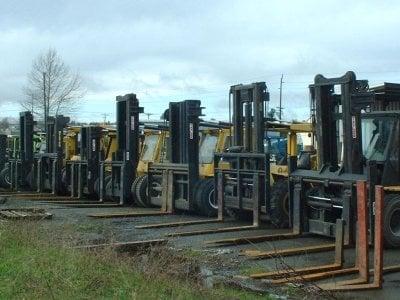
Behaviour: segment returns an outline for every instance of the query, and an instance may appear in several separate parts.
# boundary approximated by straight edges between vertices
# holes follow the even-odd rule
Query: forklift
[[[10,178],[10,186],[11,190],[16,191],[29,189],[33,189],[34,183],[32,173],[34,162],[34,149],[33,145],[34,127],[34,119],[32,113],[28,111],[24,112],[21,112],[19,118],[20,131],[19,136],[19,153],[13,158],[9,159],[8,166],[8,170]]]
[[[101,140],[103,136],[103,128],[99,126],[82,126],[78,135],[79,139],[79,159],[71,159],[66,161],[66,177],[70,180],[68,180],[71,197],[81,199],[85,195],[89,198],[96,198],[98,189],[96,187],[99,183],[100,158],[102,154],[101,144]]]
[[[158,126],[144,125],[143,132],[143,138],[137,170],[137,175],[131,187],[131,191],[135,204],[141,207],[147,207],[151,204],[147,202],[148,198],[147,199],[148,170],[149,164],[155,162],[160,163],[168,161],[167,152],[167,146],[166,146],[169,135],[167,128],[164,126]]]
[[[4,134],[0,134],[0,187],[4,187],[3,188],[7,187],[9,180],[9,176],[5,176],[6,174],[9,175],[8,174],[7,170],[5,171],[9,157],[10,148],[9,150],[8,145],[8,136]]]
[[[116,152],[112,153],[112,159],[108,160],[103,156],[100,161],[99,178],[99,201],[112,200],[118,199],[120,205],[124,205],[132,202],[131,187],[136,177],[136,173],[139,157],[139,142],[140,138],[139,123],[139,114],[143,112],[143,107],[139,107],[139,101],[134,93],[116,97],[117,127],[117,143],[118,147]]]
[[[169,138],[170,162],[156,163],[150,163],[148,169],[148,201],[151,205],[160,207],[165,211],[172,212],[176,209],[188,211],[198,211],[198,204],[195,200],[195,192],[196,186],[199,182],[199,126],[202,107],[200,100],[186,100],[179,102],[170,102],[169,107]]]
[[[226,152],[218,153],[214,154],[215,180],[214,186],[215,190],[215,201],[219,203],[219,213],[222,218],[225,210],[233,212],[235,216],[240,218],[252,211],[253,223],[254,227],[258,227],[261,211],[266,212],[269,208],[270,185],[269,154],[264,151],[264,132],[268,130],[267,125],[266,108],[269,101],[269,94],[265,82],[258,82],[245,85],[240,84],[230,87],[230,104],[232,99],[233,113],[233,141],[232,146],[228,148]]]
[[[318,159],[320,167],[318,171],[295,169],[291,170],[290,183],[291,222],[294,230],[330,237],[334,236],[336,219],[344,220],[344,245],[354,243],[356,232],[356,181],[363,180],[368,183],[368,203],[369,224],[373,224],[375,207],[374,191],[375,185],[383,185],[385,190],[383,235],[386,247],[400,247],[400,161],[399,157],[400,141],[400,84],[386,83],[377,87],[369,88],[367,80],[357,80],[354,72],[347,72],[344,76],[337,78],[326,78],[321,75],[316,76],[314,82],[310,87],[316,126],[316,140],[318,148]],[[374,235],[371,228],[369,234],[371,241]]]
[[[230,132],[230,128],[229,124],[222,122],[210,122],[199,119],[199,134],[198,161],[199,165],[198,176],[198,180],[194,197],[197,204],[198,202],[198,212],[203,215],[212,216],[216,215],[218,209],[214,199],[214,182],[213,178],[214,174],[213,156],[215,152],[223,151],[227,146],[229,142]],[[132,191],[135,195],[135,198],[140,206],[148,207],[152,205],[148,201],[147,193],[148,175],[148,167],[153,163],[169,164],[170,160],[170,150],[176,151],[177,145],[172,146],[169,142],[169,126],[158,125],[157,127],[145,125],[145,138],[143,143],[140,161],[138,167],[138,176],[132,187]],[[162,182],[161,177],[156,177],[152,182],[152,190],[154,194],[160,196],[162,191]],[[150,129],[158,129],[158,132]],[[151,158],[148,155],[153,154]],[[169,110],[165,113],[168,114]]]
[[[54,117],[48,117],[46,124],[46,152],[40,153],[36,153],[33,160],[34,162],[33,171],[36,176],[36,181],[35,185],[38,193],[49,192],[55,195],[60,195],[66,192],[62,182],[62,174],[64,158],[64,146],[63,141],[64,135],[64,131],[70,119],[62,115],[59,115]]]

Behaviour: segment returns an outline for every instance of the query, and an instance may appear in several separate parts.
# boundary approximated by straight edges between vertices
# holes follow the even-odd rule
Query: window
[[[363,145],[363,153],[367,160],[384,161],[386,158],[386,152],[390,137],[390,133],[393,131],[395,122],[394,120],[386,119],[365,119],[362,121]]]
[[[146,135],[143,148],[142,160],[147,161],[152,161],[154,157],[154,155],[157,145],[158,139],[158,135]]]
[[[199,160],[200,164],[204,164],[212,162],[218,139],[218,137],[213,135],[208,134],[203,136],[203,139],[200,146],[199,153]]]

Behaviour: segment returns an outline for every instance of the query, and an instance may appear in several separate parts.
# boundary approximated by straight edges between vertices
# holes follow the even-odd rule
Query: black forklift
[[[7,168],[8,170],[8,159],[12,157],[10,157],[11,152],[9,148],[8,147],[8,136],[5,134],[0,134],[0,187],[6,188],[9,184],[9,172],[5,169]]]
[[[38,193],[49,192],[55,195],[60,195],[65,193],[65,187],[62,182],[62,174],[64,154],[63,140],[64,134],[64,130],[69,122],[69,118],[62,115],[59,115],[54,117],[48,117],[46,124],[46,148],[45,152],[34,154],[34,159],[33,172],[36,176],[35,186]]]
[[[79,150],[79,160],[70,160],[66,161],[66,181],[69,188],[71,197],[81,199],[85,196],[86,198],[95,199],[99,197],[98,192],[100,163],[101,157],[105,155],[101,150],[101,141],[103,130],[103,128],[99,126],[81,126],[79,133],[76,137],[78,139],[77,143]]]
[[[202,113],[202,109],[200,100],[187,100],[179,102],[170,102],[168,111],[169,131],[169,137],[168,144],[170,156],[169,162],[157,163],[150,163],[148,170],[148,202],[154,206],[161,207],[162,211],[173,213],[175,209],[194,212],[199,211],[199,203],[196,203],[195,196],[196,189],[200,182],[199,173],[199,131],[200,117]]]
[[[229,103],[232,102],[233,142],[226,152],[220,153],[216,153],[214,157],[215,179],[215,196],[216,200],[219,204],[219,212],[221,218],[225,210],[238,217],[253,212],[253,224],[256,228],[259,225],[260,213],[265,212],[270,209],[269,194],[270,187],[269,164],[269,154],[265,152],[264,145],[264,134],[267,130],[267,123],[266,108],[269,101],[269,94],[265,82],[257,82],[250,84],[242,85],[244,84],[235,85],[230,88],[230,98]]]
[[[143,112],[143,107],[139,107],[139,101],[135,94],[126,94],[125,96],[116,96],[116,109],[117,139],[118,149],[112,156],[112,161],[105,160],[104,154],[99,164],[100,165],[99,174],[99,201],[103,202],[107,200],[113,201],[117,200],[121,206],[133,202],[133,198],[131,194],[131,188],[136,176],[136,171],[139,159],[139,145],[140,141],[139,118],[139,114]]]
[[[19,150],[17,156],[9,159],[8,164],[8,170],[10,178],[11,188],[12,191],[27,190],[32,190],[35,185],[33,176],[34,154],[33,139],[35,122],[32,113],[28,111],[24,112],[21,112],[19,118],[19,125],[20,129],[19,136]]]
[[[400,143],[400,84],[386,83],[379,87],[369,88],[367,80],[357,80],[354,72],[347,72],[344,76],[337,78],[326,78],[321,75],[315,77],[314,84],[310,85],[310,90],[315,118],[317,151],[320,169],[316,171],[299,169],[292,169],[289,182],[292,227],[294,231],[334,237],[336,219],[344,220],[344,245],[353,244],[356,236],[356,220],[357,202],[356,181],[363,180],[368,183],[368,198],[369,224],[373,224],[375,199],[374,194],[375,185],[383,185],[385,190],[384,221],[383,236],[387,247],[400,247],[400,161],[399,157]],[[370,242],[373,238],[373,231],[370,227]]]

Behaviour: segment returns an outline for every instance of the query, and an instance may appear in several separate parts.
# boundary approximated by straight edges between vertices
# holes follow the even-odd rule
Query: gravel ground
[[[222,224],[202,224],[169,228],[147,229],[138,229],[134,226],[147,224],[204,219],[204,217],[192,216],[181,214],[133,218],[93,219],[88,217],[87,214],[100,213],[131,212],[139,210],[131,207],[123,207],[79,208],[67,207],[60,204],[47,204],[43,202],[9,198],[3,198],[0,202],[0,208],[33,207],[40,207],[46,209],[53,214],[53,219],[41,221],[44,226],[58,227],[69,226],[75,230],[77,244],[98,243],[112,241],[122,242],[164,238],[166,233],[233,226],[248,225],[248,223],[228,220]],[[262,229],[242,231],[169,238],[169,245],[176,249],[184,249],[189,248],[204,253],[208,256],[217,256],[220,262],[217,266],[205,266],[205,276],[212,278],[236,278],[233,283],[247,286],[253,289],[265,288],[272,289],[269,285],[256,280],[247,280],[241,276],[254,272],[271,271],[282,265],[282,258],[276,259],[251,260],[240,254],[244,250],[270,250],[328,243],[333,241],[318,237],[305,237],[294,239],[226,247],[209,247],[203,242],[215,239],[238,237],[247,237],[255,235],[268,234],[287,231],[261,227]],[[400,291],[400,277],[399,273],[384,275],[384,288],[380,290],[337,294],[339,298],[382,299],[397,299]],[[333,262],[334,252],[326,252],[294,256],[284,258],[284,264],[293,268],[326,264]],[[386,250],[384,254],[385,265],[400,264],[400,254],[398,250]],[[345,265],[350,266],[354,264],[354,249],[346,249],[345,254]],[[373,257],[371,252],[370,260],[372,265]],[[276,293],[281,294],[281,290],[277,288]],[[345,277],[341,277],[335,280],[347,279]]]

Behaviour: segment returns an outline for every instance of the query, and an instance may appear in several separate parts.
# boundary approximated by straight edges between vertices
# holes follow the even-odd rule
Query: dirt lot
[[[332,263],[334,251],[282,258],[255,260],[248,259],[240,253],[244,250],[269,250],[320,244],[330,242],[329,240],[317,237],[306,237],[294,239],[226,247],[208,247],[204,242],[209,240],[234,237],[246,237],[255,235],[275,233],[278,231],[267,227],[261,229],[224,233],[168,238],[168,246],[176,250],[189,249],[201,255],[218,258],[218,265],[204,265],[204,276],[207,284],[212,285],[214,281],[222,279],[254,290],[261,289],[271,290],[278,295],[288,295],[287,289],[283,290],[277,287],[271,287],[268,282],[246,279],[245,275],[263,271],[272,271],[283,266],[294,268]],[[133,212],[135,208],[124,207],[78,208],[69,207],[59,204],[49,204],[42,202],[8,198],[2,201],[1,208],[29,207],[39,207],[47,209],[54,217],[50,220],[40,221],[42,225],[61,229],[66,227],[73,228],[75,236],[76,244],[86,245],[107,242],[123,242],[153,239],[164,239],[167,233],[211,228],[249,225],[244,222],[229,220],[222,224],[207,224],[155,229],[138,229],[134,227],[139,225],[189,220],[204,219],[199,217],[180,214],[175,215],[132,218],[93,219],[86,215],[96,213]],[[399,299],[397,294],[400,290],[399,273],[384,275],[384,286],[382,290],[335,294],[338,298],[383,299]],[[400,263],[400,258],[398,250],[387,250],[384,255],[385,265]],[[347,249],[345,253],[345,265],[350,266],[354,264],[354,249]],[[317,296],[319,292],[312,283],[302,289],[309,290]],[[341,277],[335,280],[342,280],[347,277]]]

